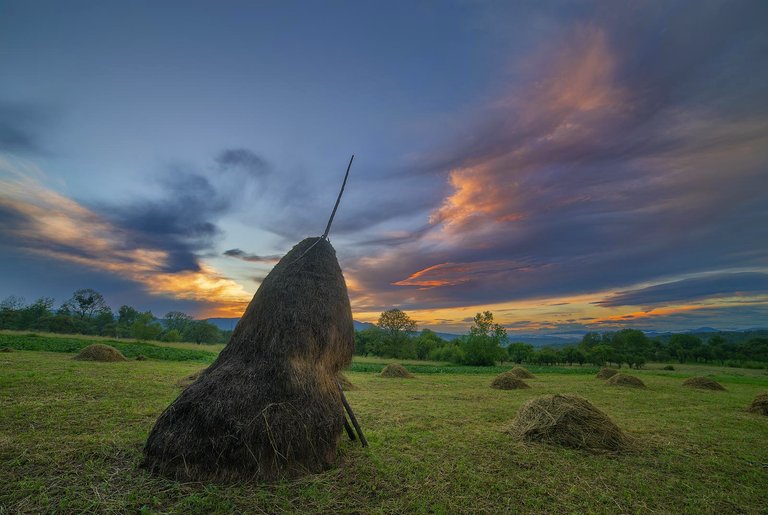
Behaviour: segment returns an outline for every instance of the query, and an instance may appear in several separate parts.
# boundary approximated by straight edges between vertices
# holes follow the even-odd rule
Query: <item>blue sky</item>
[[[768,6],[763,2],[162,2],[0,2],[0,279],[0,295],[51,296],[62,302],[78,287],[96,287],[114,307],[126,302],[158,313],[177,308],[202,316],[238,314],[274,261],[301,238],[322,232],[349,155],[356,153],[352,176],[331,236],[347,278],[356,318],[371,321],[384,309],[401,306],[426,327],[461,331],[477,310],[492,309],[511,331],[566,331],[627,326],[673,330],[707,325],[725,328],[764,326],[768,308],[768,192]]]

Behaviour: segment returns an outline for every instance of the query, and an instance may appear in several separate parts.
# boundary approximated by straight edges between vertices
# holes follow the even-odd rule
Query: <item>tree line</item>
[[[594,332],[586,333],[578,344],[561,347],[546,347],[538,349],[528,343],[510,341],[505,329],[494,321],[492,312],[477,313],[468,334],[448,342],[427,328],[418,333],[415,322],[402,310],[394,309],[382,313],[376,325],[356,334],[355,350],[357,355],[371,355],[389,358],[446,361],[458,364],[484,366],[502,362],[509,362],[542,365],[614,365],[620,367],[641,368],[648,362],[708,363],[743,366],[753,362],[768,363],[768,336],[753,336],[740,341],[730,341],[719,334],[714,334],[706,340],[696,335],[683,333],[651,338],[640,330],[630,329],[600,333]]]
[[[203,344],[226,343],[232,331],[224,331],[207,321],[194,319],[189,315],[179,311],[172,311],[159,318],[150,311],[141,312],[131,306],[123,305],[115,313],[100,293],[92,289],[80,289],[54,310],[54,298],[42,297],[28,305],[22,297],[11,296],[0,302],[0,329],[24,330],[70,334],[95,335],[116,338],[132,338],[145,341],[151,340],[169,342],[185,341]]]

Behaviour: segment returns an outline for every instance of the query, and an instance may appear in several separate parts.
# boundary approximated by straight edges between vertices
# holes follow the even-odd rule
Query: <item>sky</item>
[[[330,236],[346,278],[355,319],[374,322],[384,309],[402,308],[422,326],[446,332],[465,332],[476,312],[490,310],[510,333],[568,333],[632,328],[679,331],[707,326],[725,330],[768,326],[768,15],[768,3],[761,1],[292,2],[208,1],[0,1],[0,298],[22,296],[29,302],[44,295],[63,303],[77,288],[96,288],[115,309],[125,303],[160,315],[176,309],[201,317],[238,317],[273,264],[300,240],[323,232],[350,156],[356,154],[349,181]]]

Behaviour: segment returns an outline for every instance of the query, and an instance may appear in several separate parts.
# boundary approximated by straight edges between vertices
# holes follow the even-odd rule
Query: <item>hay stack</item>
[[[685,380],[682,384],[686,387],[706,390],[719,391],[725,391],[726,389],[719,383],[710,378],[706,377],[693,377]]]
[[[618,370],[612,368],[602,367],[596,376],[599,379],[606,380],[617,374],[618,374]]]
[[[399,364],[395,363],[391,363],[382,369],[381,374],[380,372],[381,377],[390,378],[412,378],[414,377],[406,368]]]
[[[624,374],[619,373],[612,376],[605,383],[612,386],[619,386],[639,388],[644,388],[646,387],[643,381],[636,377]]]
[[[531,372],[526,369],[522,367],[517,366],[509,371],[514,377],[521,379],[534,379],[535,377]]]
[[[670,365],[664,365],[666,366],[662,367],[662,370],[669,371],[673,371],[675,370],[674,366]]]
[[[13,348],[12,350],[10,347],[6,347],[2,349],[1,348],[0,352],[7,353],[13,352]]]
[[[148,359],[143,355],[140,354],[136,356],[135,360],[138,361],[144,361]]]
[[[630,445],[630,441],[609,417],[585,399],[576,395],[557,394],[535,397],[523,405],[509,428],[508,432],[518,439],[554,444],[572,448],[594,451],[622,451]]]
[[[508,371],[500,374],[492,381],[491,388],[504,390],[523,389],[528,389],[531,387],[512,372]]]
[[[144,466],[159,473],[184,480],[217,479],[275,480],[321,471],[333,465],[344,424],[344,412],[336,375],[351,362],[354,345],[354,333],[351,310],[345,282],[333,248],[325,238],[306,238],[285,255],[264,280],[235,329],[229,343],[210,366],[159,417],[146,442]]]
[[[112,362],[127,361],[127,360],[120,351],[108,345],[102,344],[93,344],[82,349],[73,359],[78,360],[89,361]]]
[[[749,412],[758,414],[768,416],[768,391],[757,395],[748,408]]]

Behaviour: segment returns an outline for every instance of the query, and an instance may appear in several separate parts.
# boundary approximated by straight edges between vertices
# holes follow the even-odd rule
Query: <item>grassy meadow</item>
[[[150,360],[109,363],[72,361],[74,338],[1,334],[0,348],[11,346],[15,351],[0,355],[0,513],[79,512],[120,513],[428,512],[449,513],[558,512],[765,513],[768,505],[768,418],[748,413],[744,409],[756,394],[768,390],[766,370],[675,365],[676,371],[663,371],[655,363],[635,373],[649,386],[645,391],[609,386],[594,378],[595,368],[530,368],[536,375],[529,390],[501,391],[488,388],[496,370],[478,370],[431,362],[405,363],[417,374],[415,379],[384,379],[375,374],[388,360],[358,357],[347,375],[357,388],[347,393],[371,445],[365,449],[343,437],[337,468],[295,481],[270,484],[181,483],[148,474],[138,466],[144,441],[157,416],[181,392],[175,381],[207,365],[210,357],[184,354],[201,348],[164,344]],[[526,399],[549,393],[578,393],[592,402],[638,442],[638,450],[624,454],[595,454],[545,445],[514,441],[504,430]],[[685,377],[710,374],[727,388],[726,392],[694,391],[680,386]],[[51,340],[56,352],[42,351],[41,337]]]

